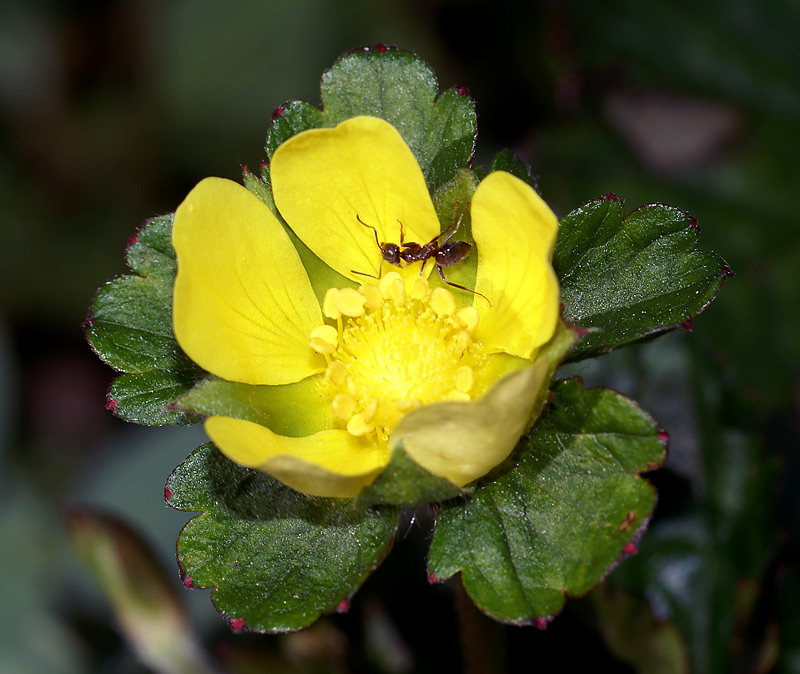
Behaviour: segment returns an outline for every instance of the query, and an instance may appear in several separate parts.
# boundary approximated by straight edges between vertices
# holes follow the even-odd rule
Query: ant
[[[376,228],[366,223],[356,214],[359,223],[373,230],[376,242],[381,252],[381,261],[378,275],[374,276],[363,272],[351,270],[353,273],[372,278],[380,279],[383,262],[387,262],[393,266],[404,267],[422,260],[420,275],[422,275],[426,264],[429,259],[434,260],[441,280],[448,285],[478,295],[491,304],[488,298],[482,294],[465,286],[448,281],[444,276],[443,268],[455,265],[466,259],[471,249],[471,244],[465,241],[450,241],[460,226],[465,211],[456,219],[458,211],[458,205],[450,226],[425,244],[405,241],[403,224],[399,219],[400,229],[400,243],[380,242]]]

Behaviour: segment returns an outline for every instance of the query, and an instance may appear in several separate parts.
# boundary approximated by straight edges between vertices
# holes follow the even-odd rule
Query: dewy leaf
[[[444,478],[432,474],[420,466],[399,446],[393,453],[388,464],[373,482],[362,490],[358,497],[358,506],[365,507],[380,503],[389,503],[401,505],[419,504],[443,501],[472,490],[460,489]]]
[[[466,89],[448,89],[437,97],[438,87],[436,76],[428,64],[414,54],[397,48],[378,45],[344,54],[323,76],[321,86],[323,112],[307,103],[292,101],[278,108],[273,118],[267,141],[267,152],[270,157],[280,144],[300,131],[321,127],[332,127],[351,117],[365,115],[382,118],[394,125],[411,148],[425,176],[429,189],[433,191],[453,179],[457,170],[468,167],[475,145],[477,120],[474,104]]]
[[[190,389],[203,373],[181,350],[174,336],[172,325],[172,287],[176,271],[175,254],[171,244],[172,214],[151,220],[132,237],[127,254],[128,266],[138,275],[126,275],[113,279],[101,287],[91,306],[85,329],[88,341],[101,359],[126,376],[115,381],[109,393],[109,408],[123,419],[149,425],[189,423],[196,420],[195,416],[172,408],[170,403]]]
[[[154,371],[117,377],[111,384],[108,395],[109,406],[117,416],[127,421],[147,425],[163,425],[199,421],[200,417],[174,409],[175,401],[196,383],[195,370],[188,369],[172,372]]]
[[[350,500],[328,499],[303,495],[279,483],[268,475],[238,466],[225,458],[210,443],[199,448],[173,472],[167,483],[166,494],[168,503],[177,509],[204,512],[185,526],[178,540],[178,557],[186,586],[213,587],[212,598],[217,609],[228,619],[235,630],[245,629],[266,632],[280,632],[300,629],[314,622],[321,614],[334,611],[344,604],[387,553],[396,529],[398,513],[394,507],[359,511]]]
[[[666,456],[663,434],[651,419],[631,401],[608,389],[581,390],[580,380],[572,379],[557,384],[553,401],[526,441],[516,467],[493,482],[479,488],[471,498],[444,503],[435,530],[428,561],[431,577],[441,581],[460,571],[465,589],[482,610],[505,623],[526,624],[561,610],[566,595],[582,595],[597,584],[644,526],[655,503],[655,490],[636,474],[659,466]]]
[[[537,188],[536,180],[531,174],[530,167],[512,152],[507,149],[503,149],[497,154],[493,160],[489,170],[490,172],[499,171],[505,171],[524,181],[536,190]]]
[[[680,209],[660,204],[644,206],[623,219],[623,203],[614,195],[607,195],[575,210],[561,221],[553,261],[560,282],[565,321],[590,330],[570,355],[570,361],[590,357],[682,327],[712,301],[730,271],[724,260],[714,253],[695,250],[700,231],[694,219]]]

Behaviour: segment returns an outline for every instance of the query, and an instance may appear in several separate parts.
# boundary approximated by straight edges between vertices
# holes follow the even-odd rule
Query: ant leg
[[[491,308],[492,305],[491,301],[484,295],[474,290],[459,284],[452,282],[448,281],[445,277],[441,266],[437,264],[437,269],[440,277],[443,282],[448,285],[471,293],[479,296],[485,299]]]
[[[443,245],[449,241],[457,232],[461,224],[465,212],[462,212],[457,221],[457,223],[455,219],[455,212],[454,215],[453,222],[448,229],[443,232],[440,236],[447,234],[447,236],[441,241],[441,245]]]
[[[399,245],[402,246],[404,245],[404,226],[401,220],[397,219],[397,221],[400,225],[400,241]]]
[[[456,202],[456,208],[454,212],[453,219],[450,225],[429,241],[427,245],[432,244],[443,236],[445,236],[444,240],[441,243],[442,245],[451,239],[458,230],[461,224],[463,217],[466,212],[466,207],[470,204],[467,201],[464,209],[456,221],[456,216],[459,210],[460,203]]]
[[[351,270],[351,273],[379,280],[381,279],[382,265],[384,260],[382,259],[379,266],[379,272],[377,276],[372,275],[364,272],[360,272],[355,270]]]
[[[362,220],[358,214],[356,214],[357,220],[363,225],[373,230],[377,246],[381,249],[381,245],[378,238],[377,229],[373,226],[369,225]]]
[[[380,278],[379,276],[375,276],[367,273],[354,270],[351,270],[350,269],[351,273],[379,280]]]

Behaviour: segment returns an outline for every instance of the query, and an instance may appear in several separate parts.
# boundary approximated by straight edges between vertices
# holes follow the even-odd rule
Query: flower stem
[[[454,596],[455,608],[458,618],[461,648],[465,674],[495,674],[506,671],[506,650],[504,626],[488,617],[475,606],[463,586],[460,573],[450,581]]]

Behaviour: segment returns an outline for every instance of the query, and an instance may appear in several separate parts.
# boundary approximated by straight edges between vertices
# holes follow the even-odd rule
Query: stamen
[[[335,416],[340,419],[346,421],[350,419],[354,414],[356,403],[350,395],[342,394],[337,394],[332,401],[332,408]]]
[[[322,307],[324,315],[328,318],[335,320],[341,318],[341,313],[336,306],[335,298],[339,291],[337,288],[329,288],[325,294]]]
[[[379,285],[384,298],[392,300],[397,307],[404,306],[406,300],[405,285],[402,277],[396,272],[389,272],[380,280]]]
[[[430,287],[428,281],[423,277],[416,277],[411,290],[411,295],[412,299],[423,301],[429,297],[430,293]]]
[[[410,398],[399,401],[396,406],[399,412],[404,413],[409,411],[421,405],[422,401],[417,398]]]
[[[327,325],[322,325],[312,330],[309,345],[318,353],[327,355],[333,353],[338,344],[338,333],[335,327]]]
[[[471,305],[462,308],[456,311],[454,316],[464,323],[464,327],[468,332],[472,333],[478,325],[479,317],[477,310]]]
[[[463,353],[466,349],[470,342],[471,338],[470,334],[465,330],[460,330],[453,338],[454,348],[458,354]]]
[[[366,435],[375,430],[375,425],[366,423],[362,414],[354,414],[347,423],[347,431],[351,434],[358,437]]]
[[[471,399],[469,395],[460,391],[454,389],[449,392],[447,396],[447,400],[452,401],[467,402]]]
[[[383,302],[383,295],[380,288],[376,285],[370,284],[364,284],[359,287],[359,292],[366,298],[365,307],[372,310],[379,308]]]
[[[455,382],[455,389],[466,394],[472,389],[474,382],[474,373],[471,367],[465,365],[460,367],[459,368],[456,373]]]
[[[347,366],[342,361],[334,360],[327,367],[325,376],[327,380],[336,386],[340,386],[344,383],[347,376]]]
[[[442,316],[448,316],[453,314],[456,309],[456,303],[453,294],[445,288],[436,288],[431,292],[430,302],[430,306],[437,315]]]
[[[364,421],[368,424],[372,423],[376,415],[378,410],[379,402],[377,398],[372,398],[369,404],[363,414]]]
[[[350,317],[356,317],[364,314],[364,306],[366,302],[366,297],[357,290],[352,288],[345,288],[339,290],[334,297],[335,307],[344,315]]]
[[[376,442],[386,441],[397,423],[406,413],[422,405],[445,400],[468,401],[483,392],[485,384],[478,374],[485,359],[483,348],[471,335],[478,323],[478,313],[471,305],[458,309],[453,292],[441,287],[432,290],[424,277],[410,278],[407,290],[405,278],[391,270],[377,284],[367,283],[358,288],[330,289],[323,300],[323,313],[337,324],[320,326],[312,330],[310,344],[319,353],[325,354],[328,364],[325,373],[333,415],[350,434],[360,437],[375,433]]]

